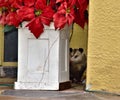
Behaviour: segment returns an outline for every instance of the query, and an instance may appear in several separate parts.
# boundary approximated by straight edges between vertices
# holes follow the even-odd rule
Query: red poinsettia
[[[70,2],[68,2],[65,0],[64,1],[64,2],[63,2],[62,3],[55,14],[54,14],[53,18],[55,29],[60,29],[63,28],[67,23],[69,25],[73,23],[75,14],[74,15],[74,11],[73,4]],[[59,0],[59,2],[61,1],[63,1],[64,0],[60,0]],[[58,0],[56,1],[58,2]]]
[[[77,0],[76,3],[75,16],[75,23],[76,23],[82,27],[83,29],[86,21],[87,23],[87,19],[85,15],[86,15],[86,9],[88,5],[89,1],[87,0]]]
[[[7,7],[8,6],[8,2],[7,4],[8,0],[0,0],[0,7]]]
[[[35,3],[36,0],[23,0],[25,6],[29,7],[33,7]]]
[[[7,25],[13,25],[17,27],[24,21],[28,21],[28,23],[26,26],[34,35],[37,38],[43,33],[44,29],[44,25],[48,25],[49,26],[51,22],[54,22],[55,29],[62,29],[66,24],[70,25],[75,22],[83,28],[84,28],[85,23],[87,22],[87,17],[84,15],[87,15],[87,13],[86,9],[88,4],[88,0],[0,0],[0,9],[2,9],[2,11],[0,15],[0,24]]]
[[[21,8],[16,11],[18,16],[19,17],[21,22],[24,21],[28,21],[32,20],[35,16],[34,12],[34,8],[33,7],[23,6]]]
[[[36,38],[38,38],[41,34],[43,32],[44,28],[43,24],[48,25],[50,25],[51,19],[52,21],[52,17],[54,13],[54,12],[50,6],[46,4],[48,3],[44,0],[37,0],[34,6],[35,10],[35,15],[36,17],[32,20],[30,22],[27,26],[29,28]]]
[[[3,13],[0,20],[2,20],[3,25],[7,24],[8,25],[13,25],[17,27],[18,27],[20,23],[20,18],[19,20],[17,13],[16,15],[16,11],[19,7],[20,9],[21,4],[20,6],[20,1],[18,0],[3,0],[3,3],[1,0],[0,5],[0,6],[2,10]]]
[[[9,25],[13,25],[17,27],[19,26],[20,22],[20,20],[15,12],[9,12],[9,13],[6,17],[6,23]]]
[[[6,1],[7,0],[0,0],[0,8],[2,11],[2,13],[0,15],[0,24],[4,25],[8,23],[6,23],[6,19],[7,13],[6,12],[7,8],[6,8],[8,5]]]

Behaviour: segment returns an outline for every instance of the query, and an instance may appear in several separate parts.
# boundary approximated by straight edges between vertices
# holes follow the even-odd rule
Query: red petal
[[[22,1],[20,0],[9,0],[8,3],[9,1],[8,5],[9,3],[10,7],[16,8],[20,8],[22,5]]]
[[[72,24],[72,23],[74,19],[74,11],[72,7],[70,8],[70,12],[67,12],[67,10],[69,7],[67,4],[67,2],[63,2],[58,9],[57,13],[55,13],[53,17],[54,19],[53,18],[55,25],[55,27],[60,29],[63,28],[67,23],[68,25]]]
[[[21,20],[22,22],[24,20],[29,21],[33,19],[35,17],[34,12],[34,8],[30,8],[26,6],[25,6],[21,7],[21,8],[17,10],[17,13]]]
[[[36,0],[23,0],[25,6],[31,7],[34,6]]]
[[[3,6],[7,7],[8,5],[6,0],[0,0],[0,7],[4,7]]]
[[[79,24],[83,29],[86,21],[87,23],[87,19],[85,17],[85,12],[89,2],[89,0],[77,0],[76,4],[79,9],[77,9],[75,15],[76,15],[75,17],[75,21],[78,25]]]
[[[44,28],[44,27],[42,23],[41,22],[39,17],[35,18],[31,21],[31,22],[26,25],[26,27],[30,28],[29,29],[37,39],[43,32]]]
[[[41,18],[41,22],[44,24],[49,26],[51,21],[49,19],[42,17]]]
[[[81,14],[78,10],[75,15],[76,15],[75,18],[75,23],[76,23],[82,27],[83,29],[85,24],[85,19],[80,17],[82,16],[79,14]]]
[[[69,25],[73,23],[74,18],[75,17],[70,14],[69,13],[67,17],[68,25]]]
[[[40,16],[41,16],[41,20],[43,24],[44,23],[46,25],[50,25],[51,20],[52,22],[54,12],[50,6],[49,6],[45,8]]]
[[[67,20],[64,15],[57,13],[55,14],[54,14],[53,18],[55,29],[61,29],[66,25],[67,21]]]
[[[56,3],[63,2],[65,0],[56,0]]]
[[[46,3],[47,5],[46,1],[47,0],[37,0],[35,4],[36,9],[40,9],[42,10],[47,6]]]
[[[54,6],[56,4],[56,0],[50,0],[50,5]]]
[[[6,23],[9,25],[15,25],[13,26],[18,27],[20,23],[20,20],[16,13],[12,12],[10,12],[6,17]]]
[[[53,17],[54,12],[50,6],[47,6],[43,11],[41,15],[45,17],[46,17],[51,20]]]
[[[76,0],[68,0],[68,2],[67,2],[69,7],[72,6],[73,8],[74,4],[75,6]]]
[[[81,18],[84,18],[84,13],[88,5],[88,0],[78,0],[78,1],[76,5],[78,6]]]

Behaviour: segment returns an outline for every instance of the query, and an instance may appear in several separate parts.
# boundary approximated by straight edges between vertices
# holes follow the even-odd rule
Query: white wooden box
[[[70,27],[66,26],[64,29],[55,31],[53,23],[51,23],[50,27],[46,26],[44,32],[37,40],[34,36],[29,30],[25,27],[26,23],[23,23],[23,27],[18,30],[19,37],[18,38],[18,73],[17,82],[15,82],[15,89],[20,89],[39,90],[59,90],[64,88],[68,88],[70,87],[69,74],[69,37]]]

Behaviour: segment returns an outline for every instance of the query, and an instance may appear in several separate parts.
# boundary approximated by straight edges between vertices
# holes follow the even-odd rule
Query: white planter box
[[[59,31],[57,30],[56,32],[54,29],[53,23],[49,26],[51,27],[46,26],[43,34],[37,39],[34,36],[25,26],[24,28],[25,22],[22,29],[21,27],[18,31],[19,36],[18,39],[18,73],[17,82],[15,82],[15,89],[21,89],[40,90],[59,90],[65,88],[63,87],[68,88],[70,87],[69,76],[69,33],[70,27],[67,26],[63,29]]]

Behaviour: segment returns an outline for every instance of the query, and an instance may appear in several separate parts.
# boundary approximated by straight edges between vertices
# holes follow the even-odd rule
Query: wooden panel
[[[2,65],[2,54],[3,42],[3,27],[4,26],[0,25],[0,65]]]

